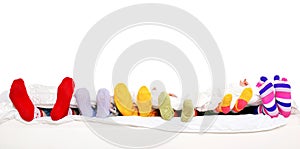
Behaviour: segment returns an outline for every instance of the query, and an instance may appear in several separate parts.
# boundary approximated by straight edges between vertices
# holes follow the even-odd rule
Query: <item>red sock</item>
[[[74,83],[72,78],[67,77],[65,78],[64,78],[60,85],[59,85],[57,93],[57,100],[50,114],[51,118],[55,121],[61,119],[66,116],[68,115],[69,105],[70,107],[70,101],[72,97],[74,89]]]
[[[14,80],[11,86],[9,96],[13,104],[19,113],[22,119],[29,122],[30,121],[32,121],[34,117],[34,106],[27,93],[26,88],[22,79],[17,79],[15,80]]]

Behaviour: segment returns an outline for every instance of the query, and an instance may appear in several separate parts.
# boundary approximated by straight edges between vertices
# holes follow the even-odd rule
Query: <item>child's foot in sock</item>
[[[195,113],[193,105],[192,100],[185,100],[183,104],[183,107],[181,115],[181,121],[183,122],[187,122],[191,121],[191,120],[193,117]]]
[[[59,86],[57,92],[57,98],[56,103],[55,103],[53,108],[50,114],[51,118],[55,121],[61,119],[66,116],[68,115],[69,108],[71,99],[74,91],[74,86],[75,86],[72,78],[67,77],[63,79],[63,80]]]
[[[139,90],[138,92],[137,99],[137,104],[139,111],[140,116],[147,117],[147,116],[151,116],[150,113],[152,110],[152,101],[151,101],[152,99],[151,94],[147,87],[146,86],[142,86]]]
[[[13,104],[19,113],[22,119],[29,122],[33,120],[35,113],[34,115],[35,108],[27,93],[27,91],[23,80],[21,79],[16,79],[18,80],[14,80],[11,86],[9,96]]]
[[[114,101],[116,105],[116,106],[120,112],[123,116],[138,116],[138,112],[136,108],[134,106],[132,99],[132,97],[129,91],[128,90],[127,86],[123,83],[118,83],[120,84],[117,84],[114,90]]]
[[[169,120],[173,118],[174,116],[174,110],[172,109],[169,95],[165,91],[161,93],[158,98],[158,103],[160,114],[162,118],[162,119],[167,120]]]
[[[90,98],[89,91],[85,88],[81,88],[77,89],[75,94],[74,96],[76,99],[77,105],[80,111],[82,116],[91,117],[95,116],[94,115],[94,109],[93,111],[92,106],[90,102]]]
[[[257,83],[256,87],[257,86],[258,87],[260,96],[262,100],[263,106],[261,106],[262,110],[261,111],[265,114],[269,115],[271,118],[276,117],[277,117],[279,113],[275,100],[274,88],[273,85],[266,77],[262,76],[260,79],[261,81]]]
[[[110,114],[110,105],[111,107],[110,98],[111,97],[109,91],[107,89],[103,88],[98,91],[96,99],[97,103],[97,112],[96,117],[103,118],[105,118],[109,116]]]
[[[287,118],[288,117],[290,116],[291,112],[291,87],[286,78],[282,78],[280,81],[280,78],[277,74],[274,78],[274,79],[275,97],[278,108],[280,114]]]
[[[229,113],[230,111],[230,106],[232,99],[232,94],[226,94],[223,98],[221,102],[215,110],[217,113],[221,112],[225,114]]]
[[[251,88],[245,88],[242,92],[235,104],[232,110],[233,110],[233,112],[237,113],[244,109],[247,105],[251,98],[252,98],[253,92]]]

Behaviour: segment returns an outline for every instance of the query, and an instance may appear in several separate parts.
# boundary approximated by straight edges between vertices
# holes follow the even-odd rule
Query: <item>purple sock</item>
[[[77,90],[74,96],[75,96],[78,107],[80,111],[83,116],[92,117],[94,116],[94,110],[92,108],[90,101],[90,96],[88,90],[85,88],[79,88],[81,89],[77,89]]]
[[[108,117],[110,114],[110,104],[111,106],[110,99],[111,101],[110,96],[110,94],[108,90],[104,88],[103,88],[99,90],[97,94],[96,100],[97,104],[97,112],[96,117],[103,118]]]

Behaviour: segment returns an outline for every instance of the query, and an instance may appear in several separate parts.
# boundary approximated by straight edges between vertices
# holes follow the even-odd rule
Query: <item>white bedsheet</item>
[[[91,123],[97,123],[113,125],[120,125],[133,127],[148,128],[160,130],[164,131],[177,132],[185,132],[196,133],[206,131],[204,132],[221,133],[229,133],[248,132],[252,132],[263,131],[272,129],[283,126],[287,124],[287,120],[281,116],[277,118],[272,119],[267,116],[263,115],[242,115],[210,116],[202,116],[194,117],[192,121],[188,123],[184,123],[180,121],[180,118],[176,117],[170,121],[166,121],[158,117],[148,117],[128,116],[110,117],[105,119],[95,118],[84,118],[81,116],[68,116],[61,120],[57,121],[52,121],[50,117],[46,117],[35,119],[31,122],[26,122],[21,119],[18,113],[12,104],[8,97],[8,93],[4,91],[4,93],[0,95],[0,124],[8,121],[14,119],[16,119],[26,124],[37,124],[41,123],[43,124],[58,125],[75,121],[83,121]]]
[[[68,116],[58,121],[52,121],[50,117],[45,117],[36,119],[30,122],[26,122],[19,118],[16,119],[25,124],[31,125],[42,124],[55,125],[59,125],[76,121],[81,121],[86,123],[87,125],[92,124],[96,124],[98,123],[102,125],[105,124],[109,125],[128,126],[134,128],[146,128],[159,130],[164,131],[180,133],[199,133],[203,132],[210,133],[233,133],[256,132],[270,130],[283,126],[287,124],[288,119],[281,117],[272,119],[267,116],[263,115],[237,115],[219,116],[202,116],[194,117],[192,121],[188,123],[184,123],[180,121],[180,117],[176,117],[169,121],[166,121],[159,117],[147,117],[129,116],[125,116],[111,117],[103,119],[97,118],[88,118],[80,116]],[[207,122],[212,119],[213,121]]]

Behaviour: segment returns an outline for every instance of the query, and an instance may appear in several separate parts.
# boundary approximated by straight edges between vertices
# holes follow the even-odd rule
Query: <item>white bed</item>
[[[83,121],[73,120],[68,116],[69,122],[57,125],[38,123],[28,125],[14,119],[1,124],[0,127],[0,148],[92,148],[96,147],[107,148],[116,148],[118,147],[103,140],[91,131]],[[182,148],[188,145],[201,148],[203,147],[216,148],[220,148],[226,146],[225,148],[230,148],[241,145],[244,148],[260,148],[265,147],[272,148],[270,147],[279,148],[299,148],[300,144],[299,140],[300,136],[300,115],[293,115],[287,120],[287,124],[284,126],[269,130],[270,131],[263,131],[251,133],[180,133],[174,138],[168,142],[155,147],[162,148]],[[152,130],[161,133],[173,133],[159,130]],[[123,126],[111,126],[114,127],[125,127]],[[139,141],[137,137],[135,141]],[[116,135],[119,132],[115,132]]]
[[[130,117],[112,117],[104,119],[90,118],[85,118],[81,116],[68,116],[61,120],[53,122],[49,117],[38,118],[30,122],[26,122],[21,119],[8,98],[8,92],[4,92],[0,97],[0,148],[86,148],[99,147],[103,148],[134,147],[146,147],[135,142],[142,140],[151,142],[154,137],[158,137],[162,135],[170,137],[157,144],[150,143],[146,146],[162,148],[183,148],[187,146],[193,146],[197,148],[207,147],[212,148],[222,148],[220,147],[231,148],[237,146],[243,146],[243,148],[258,148],[265,147],[269,148],[273,147],[278,148],[300,148],[300,115],[298,110],[294,110],[293,114],[290,118],[286,119],[281,116],[279,118],[273,119],[263,115],[244,115],[208,116],[194,117],[190,123],[182,123],[178,117],[174,118],[170,121],[165,121],[158,117],[138,117],[134,116]],[[109,138],[105,138],[104,131],[109,132],[110,137],[120,139],[134,137],[124,144],[118,141],[113,141]],[[150,133],[143,136],[135,136],[137,131],[149,131]],[[49,97],[46,93],[43,98]],[[127,130],[122,132],[125,128]]]

